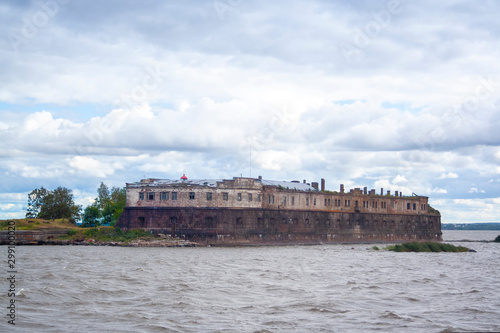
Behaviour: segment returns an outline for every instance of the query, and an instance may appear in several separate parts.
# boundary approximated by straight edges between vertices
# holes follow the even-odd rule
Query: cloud
[[[458,178],[458,174],[450,172],[446,173],[442,173],[439,177],[439,179],[453,179]]]
[[[373,14],[388,10],[388,3],[328,1],[227,2],[231,9],[221,14],[211,3],[191,0],[180,3],[149,1],[125,4],[114,0],[106,2],[61,2],[57,12],[14,50],[10,38],[0,39],[0,79],[4,82],[0,95],[0,156],[1,192],[21,194],[23,202],[28,190],[44,185],[50,189],[61,185],[76,189],[83,204],[93,197],[100,180],[117,187],[146,176],[178,178],[184,170],[190,177],[215,178],[262,174],[265,178],[317,180],[324,177],[335,190],[341,184],[428,195],[460,211],[443,210],[455,218],[473,216],[452,199],[468,199],[477,194],[495,199],[500,193],[490,180],[500,178],[500,118],[499,114],[500,62],[498,3],[402,2],[400,10],[391,14],[389,23],[377,21]],[[24,21],[43,9],[43,2],[7,2],[0,5],[0,28],[8,36],[22,36]],[[355,49],[348,60],[341,47],[347,43]],[[21,204],[12,198],[0,197],[0,205]]]
[[[76,156],[68,160],[68,165],[73,169],[68,172],[71,173],[79,173],[90,174],[94,175],[98,177],[105,177],[114,173],[116,169],[120,169],[124,167],[119,163],[104,163],[97,160],[91,157],[85,156]]]

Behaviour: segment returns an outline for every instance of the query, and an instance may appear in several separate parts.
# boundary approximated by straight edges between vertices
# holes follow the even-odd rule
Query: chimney
[[[380,195],[383,196],[383,188],[381,188]]]
[[[400,193],[400,197],[402,197],[403,196],[401,191]]]
[[[318,190],[318,184],[319,186],[318,182],[312,182],[311,185],[314,189]]]
[[[325,191],[325,179],[322,178],[321,181],[321,190],[322,192]]]
[[[262,176],[260,174],[258,177],[259,180],[262,180]]]
[[[387,196],[390,196],[391,191],[389,190],[387,190]]]
[[[399,194],[398,191],[395,191],[395,195],[397,198]]]
[[[364,187],[364,195],[367,195],[367,187]]]
[[[340,193],[344,193],[344,184],[340,184]]]
[[[304,178],[303,183],[306,184],[306,180]]]

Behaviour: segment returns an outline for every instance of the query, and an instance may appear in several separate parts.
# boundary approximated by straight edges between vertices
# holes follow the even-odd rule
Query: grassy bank
[[[81,228],[68,220],[70,219],[63,219],[47,220],[35,218],[28,219],[20,219],[4,220],[0,220],[0,230],[8,230],[9,225],[9,221],[14,221],[15,223],[16,230],[28,230],[51,229],[79,229]]]
[[[152,240],[159,239],[159,237],[143,230],[130,230],[125,232],[118,228],[114,227],[99,227],[97,228],[81,228],[69,230],[67,235],[60,236],[60,239],[75,241],[89,241],[97,243],[107,243],[111,242],[126,243],[133,240]]]

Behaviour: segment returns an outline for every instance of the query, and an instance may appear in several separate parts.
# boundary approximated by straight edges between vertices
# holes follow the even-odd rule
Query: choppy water
[[[313,332],[375,331],[388,332],[500,331],[500,243],[458,243],[474,249],[478,253],[398,253],[368,250],[372,245],[342,245],[221,248],[131,248],[66,246],[16,247],[17,269],[16,326],[14,331],[2,312],[0,327],[1,332],[72,332]],[[444,231],[444,240],[473,239],[468,231],[453,232]],[[8,284],[1,283],[0,304],[6,314]],[[0,250],[0,256],[4,256],[2,271],[7,272],[6,249],[4,245]],[[485,239],[494,239],[498,232],[486,232]]]

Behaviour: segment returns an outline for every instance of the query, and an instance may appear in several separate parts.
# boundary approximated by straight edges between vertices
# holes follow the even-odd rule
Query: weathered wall
[[[440,216],[428,215],[358,213],[344,212],[312,211],[299,211],[264,209],[232,209],[210,208],[150,208],[126,207],[117,224],[121,228],[130,229],[137,228],[186,237],[195,241],[205,242],[209,244],[251,244],[278,243],[358,242],[375,241],[420,240],[441,240],[441,227]]]
[[[38,230],[26,230],[4,231],[0,231],[0,245],[8,245],[13,241],[15,245],[41,244],[48,241],[52,240],[56,240],[62,235],[67,234],[68,230],[66,229],[42,229]]]
[[[146,184],[141,187],[127,187],[127,207],[182,207],[213,208],[254,208],[345,212],[387,213],[410,214],[427,214],[428,208],[427,203],[428,197],[398,197],[387,195],[363,194],[360,190],[342,194],[338,193],[307,191],[294,191],[271,186],[259,187],[253,183],[247,184],[241,181],[249,179],[237,179],[241,182],[224,181],[219,187],[197,186],[184,186],[180,185],[172,186],[150,186]],[[162,200],[161,192],[168,194],[168,199]],[[211,200],[207,200],[207,193],[211,193]],[[175,192],[176,200],[171,200]],[[139,199],[142,192],[143,199]],[[148,198],[152,194],[153,199]]]

